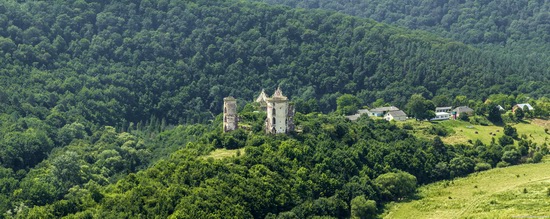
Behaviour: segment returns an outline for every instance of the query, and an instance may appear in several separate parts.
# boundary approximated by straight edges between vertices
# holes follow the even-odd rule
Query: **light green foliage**
[[[360,104],[360,100],[356,97],[353,95],[349,94],[345,94],[337,98],[337,108],[336,112],[339,114],[346,115],[350,115],[355,113],[358,109]]]
[[[383,174],[375,179],[375,183],[381,191],[381,193],[386,200],[396,200],[407,197],[407,196],[412,194],[415,191],[417,182],[416,177],[406,172],[400,171],[398,172],[394,172]]]
[[[366,219],[375,218],[377,208],[376,206],[376,202],[373,200],[368,200],[363,196],[358,196],[351,200],[351,218],[356,219]]]

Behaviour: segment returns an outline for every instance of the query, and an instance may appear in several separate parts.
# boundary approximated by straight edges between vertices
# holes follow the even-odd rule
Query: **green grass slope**
[[[447,144],[467,144],[471,141],[474,142],[479,140],[485,144],[490,144],[493,138],[497,141],[501,137],[504,135],[502,126],[490,125],[475,125],[468,122],[457,120],[446,120],[448,121],[428,122],[423,122],[409,121],[405,123],[408,124],[413,128],[410,133],[418,137],[426,138],[430,139],[437,136],[429,131],[435,126],[443,127],[445,129],[449,132],[446,137],[442,137],[442,141]],[[545,129],[550,128],[550,121],[541,119],[535,119],[533,120],[525,120],[523,123],[511,124],[515,129],[516,127],[519,136],[525,135],[527,140],[532,140],[533,142],[541,145],[548,142],[550,135],[545,132]]]
[[[443,181],[424,186],[418,189],[418,200],[389,204],[383,218],[506,218],[540,216],[550,216],[550,197],[548,193],[550,186],[550,162],[547,158],[543,163],[523,165],[489,170],[451,181]]]

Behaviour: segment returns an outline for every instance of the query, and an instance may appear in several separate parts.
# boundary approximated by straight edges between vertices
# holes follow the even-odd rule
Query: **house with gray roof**
[[[453,117],[453,119],[456,119],[461,116],[459,115],[464,113],[472,116],[474,114],[474,110],[467,106],[458,106],[460,107],[456,107],[451,113]]]
[[[407,120],[407,116],[406,113],[400,110],[396,110],[398,111],[390,111],[385,114],[384,117],[385,120],[390,121],[394,120],[397,121],[403,121]]]
[[[393,111],[399,111],[400,109],[394,106],[389,106],[391,107],[382,107],[371,109],[369,111],[369,116],[381,117],[385,115],[387,113]]]

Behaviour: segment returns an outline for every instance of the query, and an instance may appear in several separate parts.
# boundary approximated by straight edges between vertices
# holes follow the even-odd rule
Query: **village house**
[[[407,120],[407,116],[403,111],[399,110],[395,111],[390,111],[385,114],[384,117],[385,120],[390,121],[394,120],[397,121],[403,121]]]
[[[450,113],[452,111],[452,107],[448,106],[450,107],[436,107],[435,111],[436,113],[441,112]]]
[[[394,106],[389,106],[391,107],[382,107],[371,109],[368,112],[368,114],[369,116],[382,117],[387,113],[393,111],[399,111],[400,109]]]
[[[436,112],[434,118],[430,119],[430,121],[442,120],[446,120],[450,119],[451,115],[450,113],[446,112]]]
[[[467,106],[460,106],[456,108],[451,112],[453,119],[456,119],[460,117],[460,114],[465,114],[472,115],[474,114],[474,110]]]
[[[521,108],[523,110],[528,109],[526,110],[531,111],[535,109],[528,103],[524,103],[522,104],[517,104],[513,106],[512,110],[515,114],[515,111],[519,108]]]
[[[362,109],[358,110],[356,114],[347,116],[345,116],[346,118],[352,121],[356,121],[362,114],[367,114],[370,112],[366,109]]]

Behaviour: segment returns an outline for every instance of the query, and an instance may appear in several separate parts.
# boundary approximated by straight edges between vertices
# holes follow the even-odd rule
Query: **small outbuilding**
[[[521,108],[523,110],[528,109],[526,110],[531,111],[535,109],[528,103],[524,103],[522,104],[517,104],[513,106],[512,111],[514,112],[519,108]]]
[[[399,121],[403,121],[407,120],[407,116],[406,113],[400,110],[396,111],[392,111],[388,112],[384,115],[384,119],[388,121],[393,121],[391,120]]]

